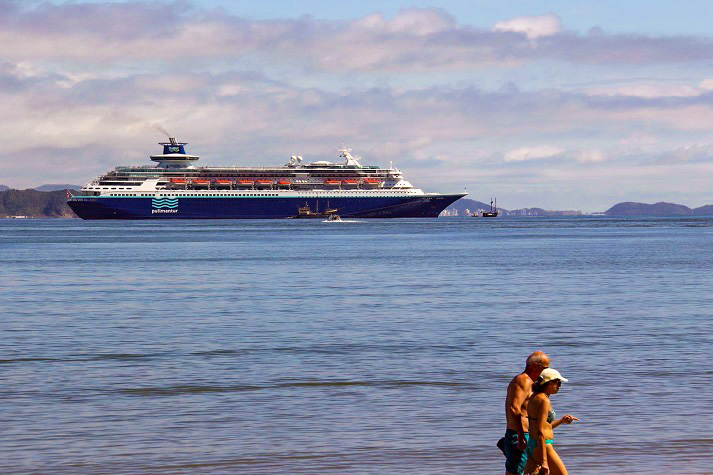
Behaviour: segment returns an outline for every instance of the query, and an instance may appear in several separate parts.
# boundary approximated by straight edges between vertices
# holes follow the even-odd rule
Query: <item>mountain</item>
[[[614,205],[604,213],[609,216],[683,216],[692,214],[692,210],[685,206],[672,203],[661,202],[653,204],[649,204],[633,202],[625,202]]]
[[[10,189],[10,188],[4,185],[0,185],[0,191],[5,191]]]
[[[713,205],[704,205],[704,206],[693,209],[692,212],[693,215],[704,216],[713,216]]]
[[[69,189],[77,190],[81,188],[81,185],[59,184],[45,184],[34,188],[34,190],[47,192],[48,191],[55,191]]]
[[[45,192],[29,189],[27,190],[12,190],[0,191],[0,217],[8,217],[21,215],[36,218],[47,218],[51,217],[72,218],[77,216],[74,213],[66,204],[66,193],[63,191],[57,191]]]

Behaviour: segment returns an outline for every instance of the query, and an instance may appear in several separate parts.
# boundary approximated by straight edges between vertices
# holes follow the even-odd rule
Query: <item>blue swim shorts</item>
[[[505,467],[508,472],[519,475],[524,474],[527,458],[527,454],[526,450],[520,450],[517,448],[518,436],[517,431],[507,428],[504,439],[504,453],[506,457]],[[529,434],[525,432],[524,436],[527,444],[529,438]]]

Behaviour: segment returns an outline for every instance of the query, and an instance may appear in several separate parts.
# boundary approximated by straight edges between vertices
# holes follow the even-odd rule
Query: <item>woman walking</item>
[[[555,450],[553,444],[553,429],[564,423],[569,424],[580,419],[568,414],[558,420],[550,402],[550,396],[558,392],[562,382],[568,382],[556,369],[550,368],[543,370],[537,381],[532,386],[532,395],[529,400],[527,412],[528,412],[529,426],[528,459],[525,473],[544,475],[567,475],[567,469]]]

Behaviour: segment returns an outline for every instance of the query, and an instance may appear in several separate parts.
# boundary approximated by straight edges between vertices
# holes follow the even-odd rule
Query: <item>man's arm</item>
[[[522,378],[516,378],[513,385],[512,392],[507,409],[510,420],[512,420],[515,425],[515,429],[518,433],[518,447],[520,450],[524,449],[525,442],[524,435],[524,417],[526,417],[522,412],[522,407],[531,389],[522,381]]]

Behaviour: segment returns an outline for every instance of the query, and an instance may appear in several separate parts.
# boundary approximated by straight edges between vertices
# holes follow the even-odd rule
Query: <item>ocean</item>
[[[570,412],[582,421],[555,429],[555,447],[571,473],[712,473],[713,447],[710,379],[713,375],[713,218],[525,218],[368,220],[338,223],[309,220],[249,221],[160,221],[0,220],[0,368],[2,376],[0,423],[0,474],[443,474],[504,473],[504,457],[494,445],[504,432],[504,398],[508,381],[523,369],[526,356],[536,349],[548,352],[557,370],[570,380],[551,401],[559,416]]]

